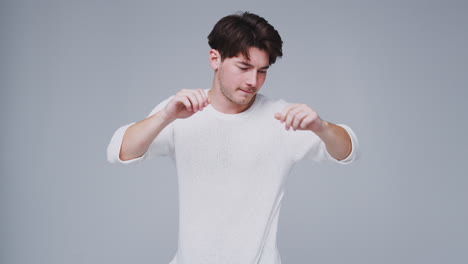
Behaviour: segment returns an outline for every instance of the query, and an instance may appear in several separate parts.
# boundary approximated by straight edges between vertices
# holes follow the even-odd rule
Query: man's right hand
[[[176,94],[172,98],[164,108],[160,112],[163,117],[166,121],[172,121],[176,119],[180,119],[187,118],[206,107],[210,102],[208,98],[202,89],[183,89]]]

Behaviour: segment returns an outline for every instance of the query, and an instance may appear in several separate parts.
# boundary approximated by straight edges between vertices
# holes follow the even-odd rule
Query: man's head
[[[255,14],[247,12],[227,16],[218,21],[211,32],[208,37],[208,42],[211,48],[217,50],[220,54],[222,60],[242,54],[245,58],[249,59],[249,48],[255,47],[266,52],[269,58],[269,64],[271,65],[275,62],[277,58],[282,56],[282,40],[278,32],[263,18]]]
[[[232,111],[236,112],[245,110],[253,103],[257,93],[265,82],[268,67],[276,61],[276,58],[282,56],[282,41],[277,31],[264,19],[257,15],[245,12],[240,14],[226,16],[217,23],[208,37],[211,48],[209,55],[210,64],[214,72],[212,103],[216,101],[221,104],[225,111]]]

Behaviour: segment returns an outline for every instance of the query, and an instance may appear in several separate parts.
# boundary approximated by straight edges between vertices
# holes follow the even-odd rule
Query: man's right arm
[[[168,120],[165,116],[164,111],[161,110],[151,116],[128,127],[123,137],[122,143],[120,151],[119,158],[123,161],[130,160],[141,156],[146,153],[150,145],[153,141],[166,126],[170,124],[174,120]]]
[[[202,89],[190,90],[185,89],[180,91],[170,99],[164,108],[143,120],[132,125],[127,128],[123,137],[119,155],[120,160],[125,161],[137,158],[145,154],[153,141],[159,135],[163,129],[176,119],[186,118],[191,116],[205,107],[209,104],[209,101]]]

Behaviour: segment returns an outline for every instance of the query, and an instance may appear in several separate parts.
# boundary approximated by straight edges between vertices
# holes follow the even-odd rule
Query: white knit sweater
[[[160,133],[143,156],[127,161],[119,160],[119,153],[124,132],[132,123],[121,127],[114,133],[107,150],[108,161],[112,163],[134,164],[158,155],[169,155],[176,164],[179,189],[179,232],[178,249],[170,264],[280,264],[281,260],[277,247],[276,238],[279,215],[287,176],[294,163],[304,158],[316,161],[331,161],[346,165],[358,157],[358,142],[356,136],[348,126],[340,125],[347,130],[352,140],[352,152],[346,159],[339,161],[333,158],[326,150],[324,143],[311,131],[286,131],[284,125],[274,118],[274,114],[283,110],[287,104],[284,100],[273,101],[258,93],[251,108],[239,114],[222,114],[209,105],[203,110],[186,119],[180,119],[173,122]],[[148,117],[162,109],[170,98],[157,105]]]

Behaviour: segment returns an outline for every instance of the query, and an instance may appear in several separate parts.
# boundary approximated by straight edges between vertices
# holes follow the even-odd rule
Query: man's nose
[[[256,70],[252,70],[249,74],[248,72],[247,80],[246,81],[247,85],[248,85],[252,87],[256,87],[257,81],[257,72]]]

